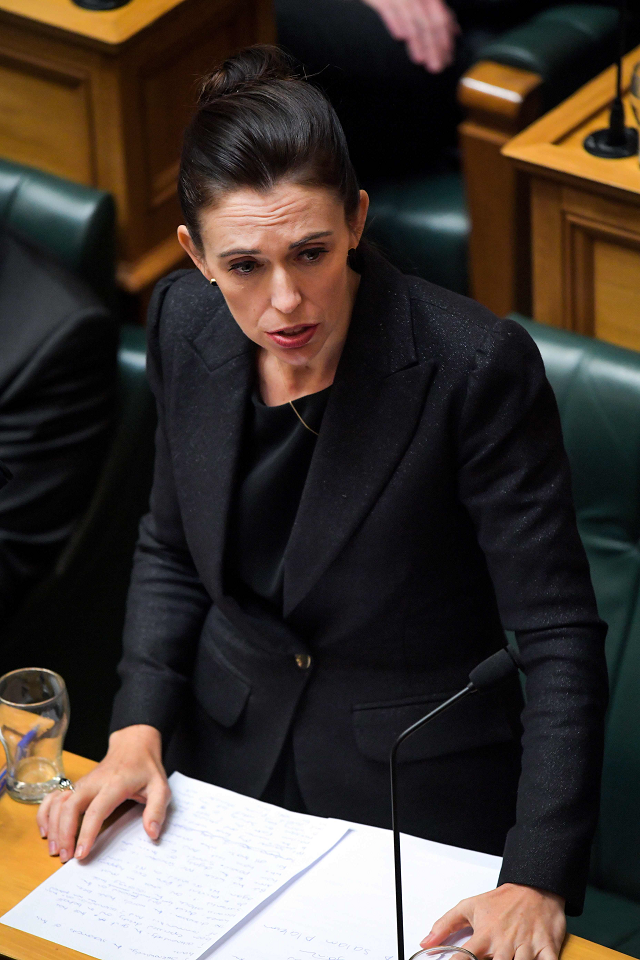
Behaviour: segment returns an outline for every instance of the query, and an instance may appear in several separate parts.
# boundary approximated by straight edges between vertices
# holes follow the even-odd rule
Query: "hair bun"
[[[202,80],[199,92],[198,102],[199,106],[205,106],[218,98],[242,91],[249,87],[270,81],[295,79],[297,75],[293,59],[276,46],[264,44],[250,47],[225,61]]]

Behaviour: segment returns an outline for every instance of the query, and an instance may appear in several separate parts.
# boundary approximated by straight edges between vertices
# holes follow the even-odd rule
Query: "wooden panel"
[[[594,333],[599,338],[629,348],[640,349],[640,247],[636,249],[598,239],[593,243],[593,257],[594,265],[593,278],[595,306],[594,311]]]
[[[146,65],[140,78],[143,124],[143,141],[146,153],[148,210],[159,206],[175,194],[182,133],[195,106],[198,80],[234,49],[238,32],[236,19],[223,23],[203,37],[202,29],[187,37],[176,47],[166,52],[162,59]]]
[[[494,129],[501,129],[513,135],[534,120],[540,114],[541,100],[540,90],[542,82],[541,76],[535,73],[495,63],[491,61],[480,61],[464,74],[460,81],[458,89],[458,101],[475,120],[479,120]]]
[[[0,12],[27,19],[36,24],[42,24],[111,45],[122,44],[157,20],[177,7],[186,0],[132,0],[125,6],[115,10],[97,12],[81,8],[68,0],[0,0]]]
[[[501,150],[511,137],[539,114],[541,107],[540,91],[541,77],[537,74],[489,62],[479,62],[464,75],[458,87],[458,100],[467,112],[467,118],[459,127],[466,192],[471,220],[469,263],[472,296],[501,316],[515,309],[529,314],[531,305],[531,284],[528,186],[526,181],[501,154]]]
[[[563,211],[564,268],[563,275],[563,324],[566,328],[585,335],[594,335],[594,283],[593,279],[594,233],[587,224]]]
[[[535,179],[532,183],[531,210],[532,226],[533,288],[533,311],[535,318],[541,322],[560,327],[565,326],[563,260],[564,244],[562,218],[562,194],[560,185],[541,179]]]
[[[590,187],[597,192],[640,194],[640,174],[637,156],[613,161],[595,157],[585,151],[582,145],[584,138],[593,130],[607,125],[609,111],[615,88],[615,72],[612,66],[513,139],[504,149],[504,154],[515,161],[525,169],[554,171],[558,174],[587,181]],[[629,125],[635,125],[628,101],[628,89],[633,68],[640,58],[640,46],[625,56],[623,64],[623,90],[625,94],[625,109]]]
[[[0,64],[0,155],[112,192],[116,200],[118,216],[119,276],[127,291],[137,294],[152,286],[161,274],[182,261],[184,255],[174,235],[181,218],[176,193],[176,179],[182,133],[195,102],[196,81],[216,61],[249,44],[274,40],[274,20],[271,0],[134,0],[119,10],[99,13],[81,10],[68,0],[0,0],[0,49],[5,55]]]
[[[91,141],[91,125],[88,75],[66,69],[54,62],[10,52],[0,48],[0,154],[22,163],[40,166],[52,173],[86,184],[93,184],[95,175],[94,158]]]
[[[527,186],[524,179],[500,153],[500,148],[506,139],[506,135],[491,132],[471,122],[464,122],[459,129],[465,186],[471,222],[471,234],[469,242],[469,270],[472,296],[501,317],[514,310],[529,314],[531,306],[531,288],[529,208]]]
[[[573,935],[569,935],[566,939],[560,955],[560,960],[622,960],[625,955],[617,951],[600,945]]]
[[[579,190],[564,186],[562,196],[563,208],[570,213],[604,226],[617,233],[620,237],[627,236],[631,239],[640,239],[640,208],[639,199],[634,196],[627,198],[626,202],[616,201],[585,190]],[[640,169],[637,174],[640,180]]]
[[[124,142],[127,164],[127,211],[120,219],[122,259],[118,276],[127,290],[134,293],[143,290],[156,267],[164,263],[167,270],[181,262],[184,255],[174,236],[181,219],[176,190],[177,171],[183,131],[196,102],[197,82],[215,63],[244,46],[264,39],[259,32],[267,22],[262,5],[253,0],[191,0],[181,13],[177,23],[159,23],[152,34],[147,33],[120,58],[119,77]]]

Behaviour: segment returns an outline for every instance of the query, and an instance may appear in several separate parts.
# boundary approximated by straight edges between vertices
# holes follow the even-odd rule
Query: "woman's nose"
[[[275,270],[272,277],[271,304],[273,308],[277,309],[280,313],[289,314],[293,312],[301,302],[302,298],[300,293],[290,277],[285,270]]]

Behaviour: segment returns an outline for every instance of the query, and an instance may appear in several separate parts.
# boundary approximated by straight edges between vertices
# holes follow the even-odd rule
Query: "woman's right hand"
[[[146,725],[133,725],[114,732],[110,735],[108,752],[96,768],[76,782],[74,791],[53,791],[42,801],[37,816],[37,823],[43,838],[48,838],[50,856],[59,854],[62,863],[74,857],[81,859],[88,855],[105,819],[125,800],[132,799],[145,804],[143,819],[144,830],[153,841],[160,835],[171,793],[162,761],[161,735],[156,728]],[[78,836],[78,826],[82,813],[84,817]]]

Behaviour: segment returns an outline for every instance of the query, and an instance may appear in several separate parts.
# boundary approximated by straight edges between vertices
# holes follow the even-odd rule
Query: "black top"
[[[294,407],[311,430],[307,429],[288,403],[276,406],[267,406],[260,397],[258,389],[254,388],[247,412],[234,505],[230,521],[227,545],[227,572],[234,594],[246,595],[248,591],[270,604],[281,616],[282,608],[284,568],[283,557],[291,532],[314,450],[319,430],[331,387],[295,400]]]

